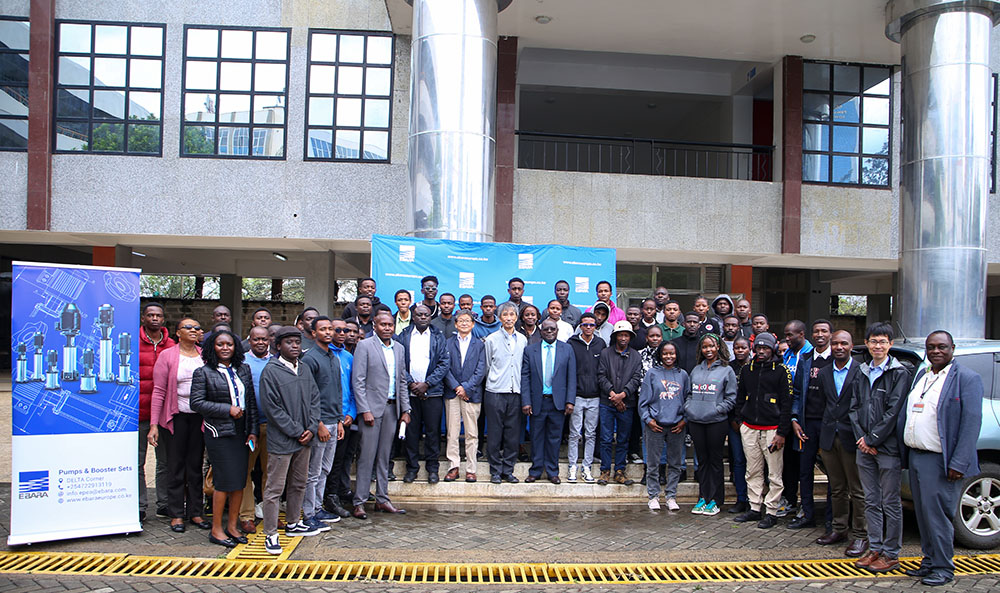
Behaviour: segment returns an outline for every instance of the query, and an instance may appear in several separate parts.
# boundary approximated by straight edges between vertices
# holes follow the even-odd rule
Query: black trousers
[[[179,413],[173,416],[173,432],[168,441],[168,462],[167,509],[169,517],[183,519],[201,516],[203,496],[202,488],[203,480],[202,470],[203,460],[203,435],[201,430],[202,416],[194,413]]]
[[[782,480],[784,485],[783,496],[787,501],[790,506],[797,506],[800,474],[800,459],[801,455],[799,447],[799,440],[793,435],[789,435],[789,441],[783,449],[783,461]]]
[[[723,456],[729,426],[728,421],[723,420],[718,422],[705,424],[692,422],[687,425],[689,433],[692,438],[699,462],[696,472],[696,478],[699,483],[699,497],[708,502],[714,501],[721,506],[724,502],[724,479]]]
[[[503,393],[503,394],[486,391],[484,399],[484,416],[487,416],[487,454],[489,461],[491,476],[501,476],[512,474],[518,457],[520,436],[522,429],[522,415],[520,394]]]
[[[342,500],[352,501],[353,495],[351,488],[351,467],[359,450],[360,436],[360,430],[353,430],[349,428],[345,433],[345,439],[337,445],[332,467],[327,477],[325,492],[325,499],[332,501]]]
[[[419,444],[423,434],[424,452],[423,458],[428,473],[438,473],[439,465],[443,403],[443,397],[439,396],[435,397],[419,398],[411,395],[410,401],[411,407],[410,415],[411,420],[407,427],[405,443],[407,472],[418,472],[421,458],[419,454]]]

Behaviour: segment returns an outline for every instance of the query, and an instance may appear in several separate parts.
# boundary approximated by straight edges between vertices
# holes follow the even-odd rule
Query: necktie
[[[554,373],[554,362],[553,349],[552,345],[547,345],[544,349],[544,367],[543,378],[545,386],[551,388],[552,381],[552,377]]]

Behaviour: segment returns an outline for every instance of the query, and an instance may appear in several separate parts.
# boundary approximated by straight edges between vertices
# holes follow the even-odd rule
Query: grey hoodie
[[[685,401],[684,408],[684,413],[686,421],[702,424],[707,424],[727,420],[729,413],[735,405],[737,392],[737,379],[733,370],[729,365],[717,359],[710,367],[703,360],[690,373],[691,389],[690,394]]]
[[[724,317],[730,315],[736,315],[735,310],[735,305],[731,297],[727,294],[720,294],[711,302],[711,315],[718,317],[720,322],[724,322]],[[729,313],[722,315],[717,312],[715,308],[716,303],[721,300],[724,300],[728,302],[730,307]],[[721,333],[721,325],[719,330]]]
[[[691,384],[687,373],[682,369],[675,367],[667,369],[660,365],[655,365],[646,373],[640,389],[638,410],[644,426],[653,418],[661,427],[671,427],[684,419],[684,403],[690,392]]]

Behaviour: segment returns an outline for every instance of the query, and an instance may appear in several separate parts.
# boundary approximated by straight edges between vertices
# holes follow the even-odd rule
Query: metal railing
[[[518,131],[518,167],[526,169],[652,175],[768,181],[772,181],[772,158],[774,146],[730,143],[692,142],[655,139],[575,135]]]

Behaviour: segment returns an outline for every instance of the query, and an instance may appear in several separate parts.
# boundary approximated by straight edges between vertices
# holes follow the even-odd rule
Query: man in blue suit
[[[471,311],[462,310],[455,317],[454,323],[456,332],[446,341],[449,358],[449,369],[445,378],[445,406],[447,439],[446,452],[450,467],[444,478],[445,483],[453,481],[459,477],[460,455],[459,440],[462,424],[465,424],[466,482],[476,482],[478,435],[478,420],[481,412],[482,392],[486,371],[483,341],[472,335],[475,319]]]
[[[943,585],[954,580],[954,532],[953,521],[965,476],[979,474],[979,468],[976,446],[982,422],[982,401],[984,389],[981,377],[975,372],[953,361],[955,347],[951,334],[939,329],[925,339],[926,357],[931,366],[918,372],[898,418],[897,431],[902,437],[901,466],[910,470],[909,477],[920,535],[923,557],[919,568],[907,570],[907,575],[922,578],[923,585],[934,586]]]
[[[559,484],[558,456],[564,418],[572,413],[576,398],[576,362],[572,349],[568,344],[558,341],[558,325],[553,319],[546,319],[540,326],[542,341],[526,347],[521,374],[521,390],[522,412],[531,417],[530,426],[533,462],[525,482],[530,483],[539,479],[544,469],[553,484]]]

